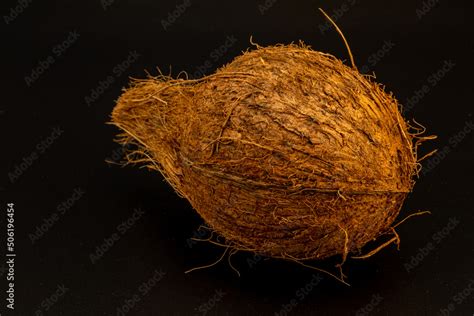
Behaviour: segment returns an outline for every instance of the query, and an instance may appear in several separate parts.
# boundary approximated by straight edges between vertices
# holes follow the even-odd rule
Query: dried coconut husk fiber
[[[139,163],[160,172],[179,195],[187,199],[213,231],[225,238],[225,244],[233,249],[252,251],[267,256],[295,260],[322,259],[340,254],[345,262],[348,254],[360,254],[363,246],[382,235],[394,236],[364,258],[398,239],[393,224],[420,168],[417,147],[421,141],[434,137],[420,137],[422,128],[412,127],[402,118],[397,100],[370,77],[359,73],[354,65],[350,67],[332,55],[316,51],[301,43],[263,47],[257,45],[211,75],[195,80],[161,75],[133,81],[120,97],[112,114],[112,123],[123,131],[116,140],[123,145],[136,145],[127,155],[128,162]]]

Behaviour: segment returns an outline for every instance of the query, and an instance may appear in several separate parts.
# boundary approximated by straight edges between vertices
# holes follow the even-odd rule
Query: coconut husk
[[[112,123],[122,130],[117,142],[136,146],[127,156],[128,162],[139,163],[160,172],[179,195],[187,199],[208,225],[235,249],[246,250],[273,257],[299,260],[320,259],[342,254],[344,261],[349,253],[359,253],[363,246],[382,235],[392,232],[391,226],[397,216],[408,193],[412,190],[415,176],[419,170],[416,149],[423,137],[414,132],[400,114],[400,106],[394,96],[368,76],[361,74],[332,55],[316,51],[301,43],[256,48],[245,52],[211,75],[195,80],[162,75],[134,81],[121,95],[112,114]]]

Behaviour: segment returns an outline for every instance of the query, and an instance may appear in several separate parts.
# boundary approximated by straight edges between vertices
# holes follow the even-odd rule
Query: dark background
[[[1,315],[276,315],[309,315],[474,315],[474,252],[473,207],[472,58],[473,54],[472,1],[425,0],[425,14],[420,14],[424,1],[282,1],[151,1],[23,1],[4,0],[1,5],[1,86],[0,123],[2,142],[0,193],[1,213]],[[157,75],[157,67],[176,76],[182,69],[192,74],[204,66],[206,75],[250,47],[250,35],[260,46],[302,40],[317,50],[330,53],[344,60],[348,55],[340,38],[333,28],[324,29],[326,19],[316,10],[319,6],[334,16],[348,39],[359,68],[376,74],[378,80],[404,104],[410,104],[405,117],[426,124],[429,133],[438,135],[438,139],[421,147],[424,154],[437,147],[443,153],[424,161],[426,168],[403,208],[399,219],[420,210],[429,210],[433,214],[411,219],[397,229],[402,239],[400,252],[392,245],[368,260],[349,260],[344,267],[351,288],[326,277],[313,288],[310,281],[317,272],[294,263],[262,259],[242,252],[232,257],[232,264],[242,273],[239,278],[225,260],[212,268],[185,274],[188,269],[213,262],[221,255],[222,249],[207,243],[190,243],[202,221],[185,200],[178,197],[160,175],[138,168],[109,165],[104,160],[120,161],[121,149],[112,139],[118,130],[106,123],[116,100],[130,77],[143,78],[147,71]],[[6,202],[15,202],[16,251],[15,312],[6,309],[5,235]],[[32,83],[25,79],[50,55],[55,61]],[[56,46],[66,40],[70,31],[76,31],[81,35],[58,58]],[[156,270],[166,274],[144,296],[139,286],[155,275]],[[94,264],[90,258],[114,233],[118,238]],[[115,78],[88,106],[86,99],[109,75]],[[124,234],[119,225],[131,217],[137,207],[144,212]],[[117,67],[134,50],[140,55],[117,77]],[[183,3],[184,11],[165,29],[162,22]],[[220,55],[215,54],[229,35],[237,40]],[[77,200],[71,200],[68,207],[60,205],[72,197],[75,188],[86,192]],[[12,20],[4,21],[19,3],[25,8]],[[440,70],[446,60],[455,66],[444,72]],[[46,230],[39,239],[31,240],[37,229]],[[137,302],[128,311],[125,306],[135,296]],[[63,131],[58,138],[52,131],[56,126]],[[23,162],[24,170],[12,177]],[[306,286],[308,290],[303,296],[298,290]],[[28,157],[37,157],[29,164],[24,164]],[[444,74],[434,81],[432,73]]]

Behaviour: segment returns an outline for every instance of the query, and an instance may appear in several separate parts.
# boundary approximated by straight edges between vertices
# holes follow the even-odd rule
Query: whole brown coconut
[[[315,51],[301,43],[257,48],[242,54],[213,74],[198,80],[174,79],[163,75],[135,81],[120,97],[112,114],[112,122],[125,132],[117,140],[123,144],[136,144],[137,150],[129,153],[128,161],[143,163],[160,172],[179,194],[187,199],[213,230],[225,238],[227,245],[269,256],[296,260],[319,259],[341,254],[345,260],[349,252],[358,253],[365,244],[383,234],[391,233],[391,225],[399,213],[404,200],[414,185],[413,177],[418,169],[414,137],[400,113],[398,102],[379,85],[331,55]]]

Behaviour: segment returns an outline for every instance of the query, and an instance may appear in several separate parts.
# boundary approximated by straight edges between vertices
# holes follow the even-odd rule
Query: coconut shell
[[[225,238],[227,244],[237,249],[246,250],[273,257],[300,260],[325,258],[336,255],[346,257],[349,252],[358,253],[365,244],[390,231],[393,222],[399,213],[405,198],[412,189],[418,166],[413,138],[408,125],[401,116],[397,100],[381,86],[331,55],[315,51],[301,43],[257,48],[242,54],[213,74],[197,80],[175,79],[163,75],[133,82],[120,97],[112,114],[112,122],[123,131],[118,140],[121,144],[135,144],[137,149],[128,153],[128,161],[146,164],[149,168],[159,171],[180,195],[186,198],[212,229]]]

